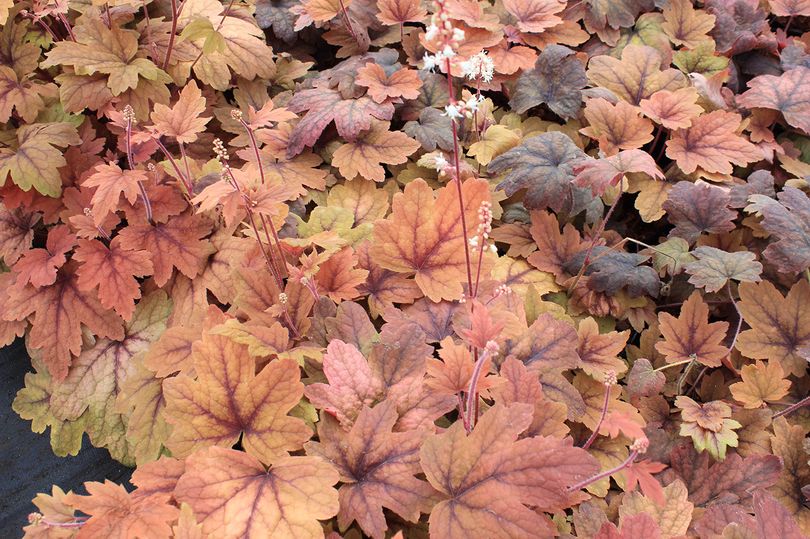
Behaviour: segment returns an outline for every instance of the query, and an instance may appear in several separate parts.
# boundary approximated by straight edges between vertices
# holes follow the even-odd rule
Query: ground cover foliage
[[[84,437],[135,469],[132,491],[110,482],[39,494],[25,530],[26,537],[521,538],[798,538],[810,535],[810,376],[810,32],[810,4],[800,0],[485,0],[111,0],[0,0],[0,344],[25,337],[32,368],[12,407],[62,455],[76,454]]]

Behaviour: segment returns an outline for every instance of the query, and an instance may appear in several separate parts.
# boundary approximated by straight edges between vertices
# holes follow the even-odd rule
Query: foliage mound
[[[39,494],[25,531],[27,537],[408,538],[801,538],[810,534],[810,411],[810,198],[810,3],[799,0],[435,0],[0,0],[0,345],[24,336],[32,367],[12,407],[62,455],[76,454],[84,437],[135,469],[132,491],[110,482]]]

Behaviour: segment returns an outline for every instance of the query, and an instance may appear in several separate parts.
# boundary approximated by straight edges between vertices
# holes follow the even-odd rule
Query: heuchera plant
[[[77,493],[54,489],[35,498],[25,537],[404,538],[801,538],[810,535],[810,376],[810,3],[784,0],[434,0],[0,0],[0,345],[24,336],[32,367],[12,407],[62,455],[77,454],[84,436],[134,470],[132,492],[114,483],[87,482]]]

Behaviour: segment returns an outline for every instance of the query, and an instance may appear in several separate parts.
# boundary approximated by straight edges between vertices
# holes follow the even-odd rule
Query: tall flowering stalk
[[[445,0],[435,0],[433,16],[424,36],[429,48],[436,50],[436,54],[425,54],[423,60],[425,69],[440,69],[446,76],[449,101],[444,114],[450,119],[453,139],[452,163],[448,163],[442,156],[435,162],[438,171],[451,174],[457,190],[467,275],[467,294],[462,300],[473,299],[477,296],[481,273],[481,263],[491,228],[491,203],[484,203],[478,210],[478,228],[474,236],[469,237],[461,179],[461,160],[459,140],[459,123],[469,117],[474,123],[478,135],[477,111],[483,99],[480,90],[480,81],[488,82],[492,79],[494,66],[492,61],[483,51],[459,63],[458,48],[465,37],[464,30],[454,27],[446,8]],[[497,352],[497,344],[493,340],[482,353],[473,346],[475,371],[467,390],[466,403],[459,402],[459,411],[466,430],[471,432],[478,418],[478,382],[488,358]],[[466,78],[476,81],[477,93],[465,101],[457,99],[453,79],[453,65],[455,61]],[[478,264],[474,275],[470,250],[478,248]]]
[[[445,108],[445,114],[450,118],[453,138],[452,170],[457,189],[464,243],[467,279],[467,294],[472,297],[473,291],[473,281],[470,251],[467,241],[468,236],[461,180],[460,155],[457,120],[465,118],[466,103],[456,100],[452,76],[452,60],[457,57],[457,48],[465,37],[463,30],[454,27],[447,12],[444,0],[435,0],[434,5],[434,12],[431,18],[431,22],[426,31],[425,38],[428,43],[435,46],[438,51],[435,55],[426,54],[424,58],[424,69],[430,69],[439,68],[445,71],[448,89],[449,103]]]

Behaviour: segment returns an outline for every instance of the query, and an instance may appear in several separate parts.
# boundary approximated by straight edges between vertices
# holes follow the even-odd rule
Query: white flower
[[[474,80],[480,77],[485,82],[491,82],[494,72],[494,63],[490,57],[486,54],[486,51],[481,51],[467,60],[461,63],[463,73],[469,80]]]
[[[438,56],[432,55],[425,53],[423,60],[423,69],[427,70],[432,71],[438,66]]]
[[[465,32],[461,29],[457,28],[454,28],[452,36],[452,40],[458,43],[459,43],[464,40],[465,36]]]
[[[438,35],[439,29],[435,24],[431,24],[426,28],[425,37],[426,41],[431,41],[435,39]]]
[[[478,246],[478,238],[479,237],[475,236],[468,239],[469,246],[472,248],[477,248]]]
[[[456,104],[450,104],[445,107],[445,111],[444,115],[448,116],[450,119],[463,118],[464,116],[463,111],[462,113],[463,108]]]
[[[452,58],[457,55],[450,45],[445,45],[444,49],[441,52],[443,58]]]
[[[438,155],[434,160],[435,167],[438,172],[442,172],[445,168],[449,166],[449,163],[443,155]]]

